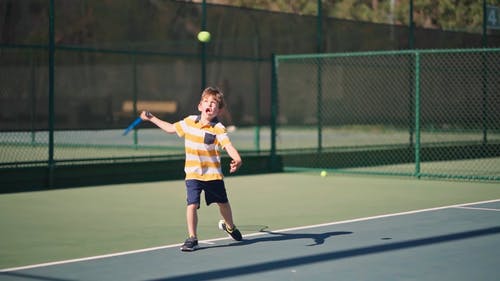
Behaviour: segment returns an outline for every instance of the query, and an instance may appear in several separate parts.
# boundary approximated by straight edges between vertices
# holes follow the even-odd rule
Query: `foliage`
[[[417,27],[431,28],[435,28],[447,30],[458,30],[478,32],[481,29],[483,13],[482,8],[483,0],[413,0],[414,9],[413,14],[414,22]],[[378,23],[389,23],[403,25],[408,25],[409,21],[409,0],[322,0],[322,5],[324,10],[323,14],[327,16],[343,19],[373,22]],[[277,0],[273,1],[265,0],[207,0],[207,3],[231,5],[236,6],[309,15],[317,15],[317,1],[311,0]],[[487,4],[500,5],[500,0],[490,1]],[[193,2],[202,2],[200,0]]]

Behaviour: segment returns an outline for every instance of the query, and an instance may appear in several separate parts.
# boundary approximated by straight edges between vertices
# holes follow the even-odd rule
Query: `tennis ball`
[[[324,169],[322,172],[321,170],[320,176],[322,177],[326,177],[327,175],[327,173]]]
[[[210,41],[211,36],[209,32],[207,31],[202,31],[198,33],[197,38],[199,41],[205,43]]]

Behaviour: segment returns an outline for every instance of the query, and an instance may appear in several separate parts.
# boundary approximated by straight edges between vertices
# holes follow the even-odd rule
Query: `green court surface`
[[[218,210],[216,206],[202,206],[199,212],[199,238],[204,249],[191,253],[181,253],[177,246],[186,238],[184,182],[178,181],[101,186],[61,190],[0,195],[0,270],[0,279],[11,280],[216,280],[224,276],[252,280],[300,280],[313,275],[319,280],[332,280],[330,268],[352,268],[352,272],[338,271],[339,280],[390,280],[376,278],[366,279],[362,273],[356,278],[356,269],[347,261],[354,259],[372,270],[382,270],[374,265],[389,266],[400,277],[392,280],[429,280],[430,273],[419,279],[417,269],[424,267],[431,271],[434,262],[441,258],[450,260],[445,269],[450,276],[460,275],[450,273],[456,261],[457,270],[472,259],[480,263],[486,277],[499,275],[498,268],[491,263],[500,259],[497,251],[491,252],[499,243],[500,214],[499,209],[500,187],[497,183],[418,180],[414,179],[331,175],[320,177],[318,172],[226,177],[226,183],[236,223],[246,237],[242,243],[234,244],[217,228]],[[12,269],[39,264],[106,255],[156,247],[160,248],[133,254],[70,263],[62,262],[60,268],[55,265]],[[461,205],[485,201],[491,205],[469,207]],[[365,260],[374,256],[380,257],[376,261]],[[389,273],[381,271],[379,278],[383,278]],[[148,268],[146,272],[136,272],[140,268]],[[472,248],[457,249],[462,244]],[[219,259],[214,265],[208,260]],[[479,277],[475,280],[491,280]],[[462,259],[465,252],[468,258]]]

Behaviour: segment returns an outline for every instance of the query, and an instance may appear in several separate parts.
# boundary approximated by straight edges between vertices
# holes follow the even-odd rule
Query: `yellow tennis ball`
[[[322,172],[321,170],[320,176],[322,177],[326,177],[327,175],[327,173],[324,169]]]
[[[205,43],[210,41],[211,37],[210,33],[207,31],[202,31],[198,33],[197,38],[199,41]]]

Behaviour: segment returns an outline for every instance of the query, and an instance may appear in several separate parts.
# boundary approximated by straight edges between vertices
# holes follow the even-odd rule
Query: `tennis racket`
[[[123,136],[127,135],[129,132],[142,122],[142,119],[139,117],[137,118],[127,127],[123,133]]]
[[[123,134],[123,136],[127,135],[129,132],[142,122],[142,121],[141,117],[137,117],[125,130]],[[146,111],[145,113],[148,118],[152,118],[153,116],[150,111]]]

